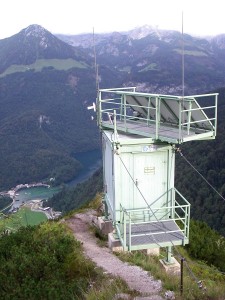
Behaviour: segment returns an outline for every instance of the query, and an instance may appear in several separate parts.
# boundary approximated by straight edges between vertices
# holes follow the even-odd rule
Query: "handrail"
[[[150,130],[144,131],[145,135],[149,133],[149,137],[156,139],[160,139],[168,141],[168,136],[163,137],[162,130],[165,134],[165,127],[177,129],[177,135],[170,138],[175,139],[175,142],[181,143],[189,139],[184,140],[184,136],[195,135],[197,129],[204,130],[201,132],[197,132],[195,139],[200,139],[199,134],[209,133],[206,137],[210,138],[216,136],[217,118],[217,99],[218,93],[182,97],[180,96],[152,94],[136,92],[134,87],[127,87],[129,88],[107,89],[100,90],[98,101],[99,102],[97,113],[101,116],[97,116],[101,126],[112,128],[111,124],[107,122],[103,115],[107,113],[116,110],[116,118],[121,121],[119,125],[121,131],[141,134],[142,131],[141,126],[145,126]],[[204,105],[201,107],[195,98],[199,101],[202,101],[201,97],[211,97],[209,106]],[[136,99],[131,103],[126,100],[128,96],[133,97],[130,99]],[[130,132],[130,124],[135,121],[137,126],[133,126]],[[144,97],[144,102],[140,101],[135,97]],[[133,114],[134,111],[140,115],[137,117]],[[103,97],[104,93],[108,93],[108,97]],[[206,109],[209,113],[209,117],[205,114]],[[170,106],[168,101],[172,101]]]
[[[132,247],[131,241],[134,236],[136,237],[145,235],[147,236],[155,234],[150,232],[146,234],[147,233],[132,233],[132,225],[144,224],[148,223],[149,224],[157,222],[171,221],[175,221],[180,230],[167,230],[164,232],[160,232],[154,233],[156,234],[165,233],[182,232],[185,238],[189,238],[190,211],[190,204],[176,188],[172,188],[167,192],[170,196],[169,203],[174,203],[171,205],[167,205],[160,207],[152,207],[152,205],[146,208],[126,209],[120,203],[120,224],[116,224],[119,231],[119,235],[122,240],[122,244],[125,251],[128,243],[128,249],[131,249]],[[150,213],[150,219],[146,220],[142,218],[144,217],[146,212]],[[160,218],[160,213],[163,211],[168,211],[163,217],[164,218]],[[180,197],[183,203],[182,204],[176,199],[176,195]],[[173,215],[170,215],[170,211],[173,211]],[[174,191],[176,193],[169,193]]]

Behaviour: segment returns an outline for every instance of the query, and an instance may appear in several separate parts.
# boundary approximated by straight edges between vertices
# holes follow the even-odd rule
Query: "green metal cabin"
[[[102,131],[102,137],[105,203],[108,219],[112,220],[116,233],[125,251],[164,247],[170,247],[176,245],[186,245],[189,240],[190,204],[174,186],[175,160],[175,145],[188,141],[214,139],[216,135],[217,111],[217,94],[211,94],[185,97],[149,94],[136,92],[134,88],[125,88],[121,89],[114,89],[100,90],[97,102],[97,110],[98,124]]]

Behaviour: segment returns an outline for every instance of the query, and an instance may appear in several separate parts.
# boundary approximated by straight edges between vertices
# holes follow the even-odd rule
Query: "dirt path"
[[[137,266],[132,266],[119,260],[112,252],[110,249],[103,247],[99,247],[96,243],[96,239],[93,234],[90,233],[88,226],[92,222],[94,215],[94,211],[90,211],[87,213],[77,214],[65,222],[73,230],[75,238],[82,242],[85,253],[91,260],[95,262],[97,266],[101,267],[108,273],[114,276],[118,276],[124,280],[128,285],[131,290],[135,290],[141,293],[142,297],[136,297],[135,299],[139,300],[143,299],[148,300],[162,300],[163,298],[159,296],[161,289],[161,282],[153,279],[155,278],[149,276],[147,272]]]

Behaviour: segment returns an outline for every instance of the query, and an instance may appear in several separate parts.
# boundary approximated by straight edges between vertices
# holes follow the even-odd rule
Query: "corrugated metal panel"
[[[105,135],[103,135],[103,158],[104,178],[104,187],[107,198],[108,204],[109,202],[109,207],[108,207],[112,216],[113,217],[115,210],[114,188],[113,181],[114,183],[113,175],[114,177],[113,160],[113,149],[111,143]]]

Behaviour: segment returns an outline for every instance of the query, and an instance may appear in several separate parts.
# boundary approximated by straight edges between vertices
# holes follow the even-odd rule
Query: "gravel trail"
[[[151,300],[162,300],[163,298],[159,295],[161,290],[161,281],[156,280],[145,271],[139,267],[130,265],[122,261],[114,255],[110,249],[105,247],[99,247],[96,242],[96,238],[94,236],[89,230],[88,224],[92,223],[95,211],[89,211],[89,212],[77,214],[68,220],[66,222],[73,232],[76,239],[82,242],[85,254],[88,257],[106,272],[114,276],[118,276],[124,280],[128,285],[131,290],[137,291],[141,293],[142,297],[135,297],[136,300],[140,299]]]

